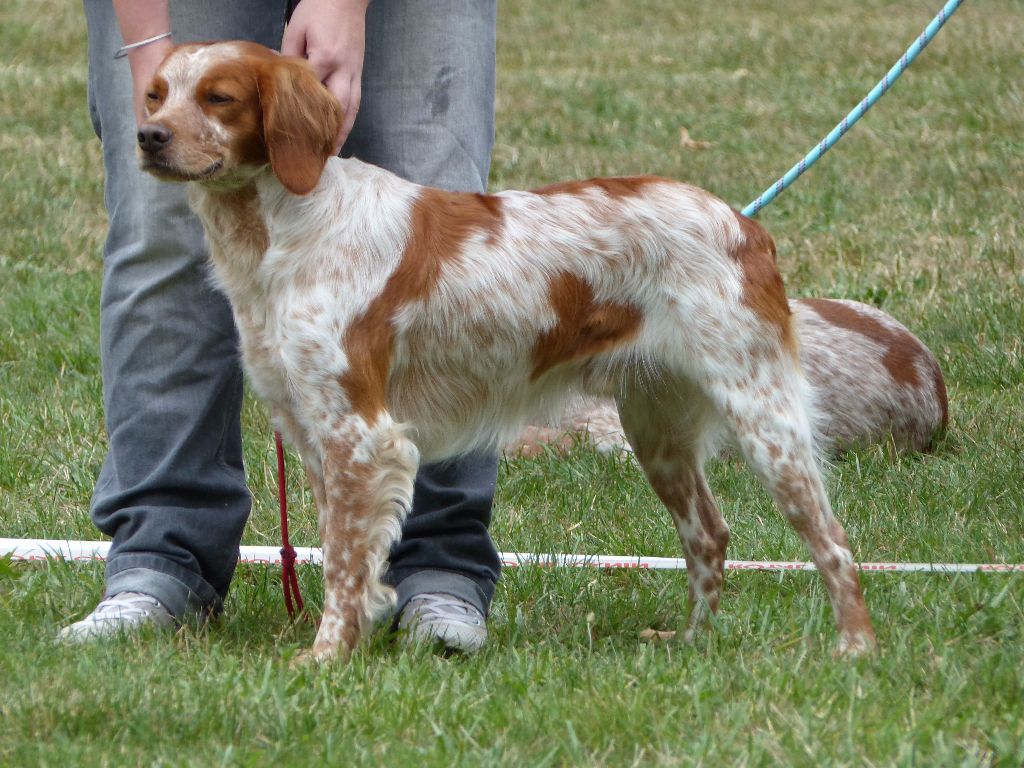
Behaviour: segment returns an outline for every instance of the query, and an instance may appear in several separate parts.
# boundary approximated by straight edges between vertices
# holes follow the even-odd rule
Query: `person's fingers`
[[[344,111],[343,123],[336,141],[336,150],[339,150],[352,129],[360,105],[361,93],[361,75],[365,45],[365,0],[302,0],[296,7],[283,37],[281,52],[285,55],[305,58],[318,78],[339,101]]]
[[[285,29],[281,47],[281,53],[286,56],[306,58],[306,38],[304,29],[298,25],[290,24]]]
[[[360,106],[361,96],[361,80],[359,72],[353,73],[342,70],[337,70],[329,76],[325,83],[329,91],[338,99],[342,106],[344,115],[342,127],[336,142],[335,151],[339,151],[350,133]]]

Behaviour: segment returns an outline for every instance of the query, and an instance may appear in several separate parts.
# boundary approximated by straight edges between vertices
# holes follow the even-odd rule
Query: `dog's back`
[[[747,238],[734,211],[702,190],[662,179],[648,177],[581,182],[530,192],[511,192],[490,196],[426,192],[415,207],[403,261],[437,264],[417,292],[393,312],[394,348],[389,376],[389,407],[397,419],[415,424],[424,456],[500,443],[526,420],[560,409],[566,397],[576,393],[613,397],[640,380],[664,375],[697,377],[710,357],[721,356],[720,366],[737,366],[719,339],[722,332],[761,334],[737,322],[736,314],[757,318],[765,310],[780,344],[788,344],[788,310],[771,304],[773,285],[758,284],[778,280],[770,254],[751,256],[742,250]],[[448,233],[443,239],[424,230],[432,227]],[[443,241],[441,253],[430,251]]]

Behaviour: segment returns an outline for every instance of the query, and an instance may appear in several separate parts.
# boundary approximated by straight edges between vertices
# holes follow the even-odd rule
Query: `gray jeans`
[[[226,299],[207,284],[203,230],[186,206],[184,186],[159,182],[138,170],[129,67],[126,59],[112,59],[122,42],[109,0],[84,0],[89,37],[89,103],[93,123],[102,141],[109,231],[105,246],[101,314],[101,357],[109,451],[94,491],[91,517],[99,529],[114,538],[106,570],[107,595],[136,590],[158,597],[177,617],[220,610],[236,564],[238,548],[251,503],[245,481],[240,424],[242,385],[235,328]],[[495,46],[495,0],[374,0],[369,9],[361,110],[343,153],[387,168],[415,182],[479,192],[486,187],[493,133]],[[415,488],[413,511],[392,554],[389,580],[398,587],[400,606],[412,595],[429,590],[453,593],[487,611],[499,570],[498,556],[488,534],[497,464],[496,456],[473,455],[447,465],[422,467]],[[247,39],[279,47],[287,15],[288,0],[172,1],[172,26],[175,41]]]

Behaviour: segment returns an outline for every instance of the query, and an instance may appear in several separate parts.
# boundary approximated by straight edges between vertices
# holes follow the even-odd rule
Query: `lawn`
[[[100,564],[23,565],[0,560],[0,765],[359,765],[1022,765],[1024,754],[1024,575],[865,574],[862,582],[880,641],[879,655],[853,662],[832,659],[835,636],[827,597],[817,574],[730,573],[715,626],[695,641],[642,642],[643,629],[681,630],[687,588],[685,573],[528,568],[506,569],[496,595],[489,646],[474,658],[446,658],[395,644],[380,631],[344,666],[293,668],[288,662],[312,641],[313,625],[288,623],[275,569],[240,566],[223,618],[208,626],[76,650],[54,645],[56,630],[91,607],[103,590]],[[929,455],[900,457],[883,445],[853,453],[831,467],[829,488],[858,560],[1024,563],[1024,91],[1024,6],[1017,0],[966,3],[891,92],[827,157],[758,217],[773,234],[790,295],[852,298],[877,305],[907,324],[935,351],[945,372],[951,404],[951,429]],[[939,1],[671,0],[521,0],[500,5],[498,118],[491,186],[497,190],[600,175],[652,173],[690,180],[741,208],[791,165],[869,90],[938,10]],[[103,213],[100,150],[87,116],[84,23],[78,3],[13,0],[0,16],[0,537],[95,539],[87,505],[105,450],[97,347]],[[493,533],[502,551],[680,555],[673,528],[634,466],[579,448],[567,462],[551,456],[502,462]],[[806,560],[802,547],[743,466],[718,460],[708,474],[732,532],[731,558]],[[245,410],[246,458],[256,507],[243,543],[269,545],[278,541],[272,444],[263,407],[249,400]],[[289,469],[295,544],[318,545],[311,500],[294,456]],[[323,596],[317,568],[300,569],[306,600],[317,606]]]

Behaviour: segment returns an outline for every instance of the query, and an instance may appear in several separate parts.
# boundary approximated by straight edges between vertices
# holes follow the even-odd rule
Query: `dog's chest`
[[[268,312],[265,306],[235,308],[235,317],[239,335],[243,366],[252,386],[258,396],[279,407],[288,402],[288,375],[280,347],[281,329],[274,315]]]
[[[286,413],[308,430],[313,430],[347,410],[349,406],[341,381],[349,365],[342,342],[349,314],[329,292],[312,292],[292,289],[279,294],[271,293],[260,300],[235,308],[244,370],[256,394],[271,405],[272,409]]]

